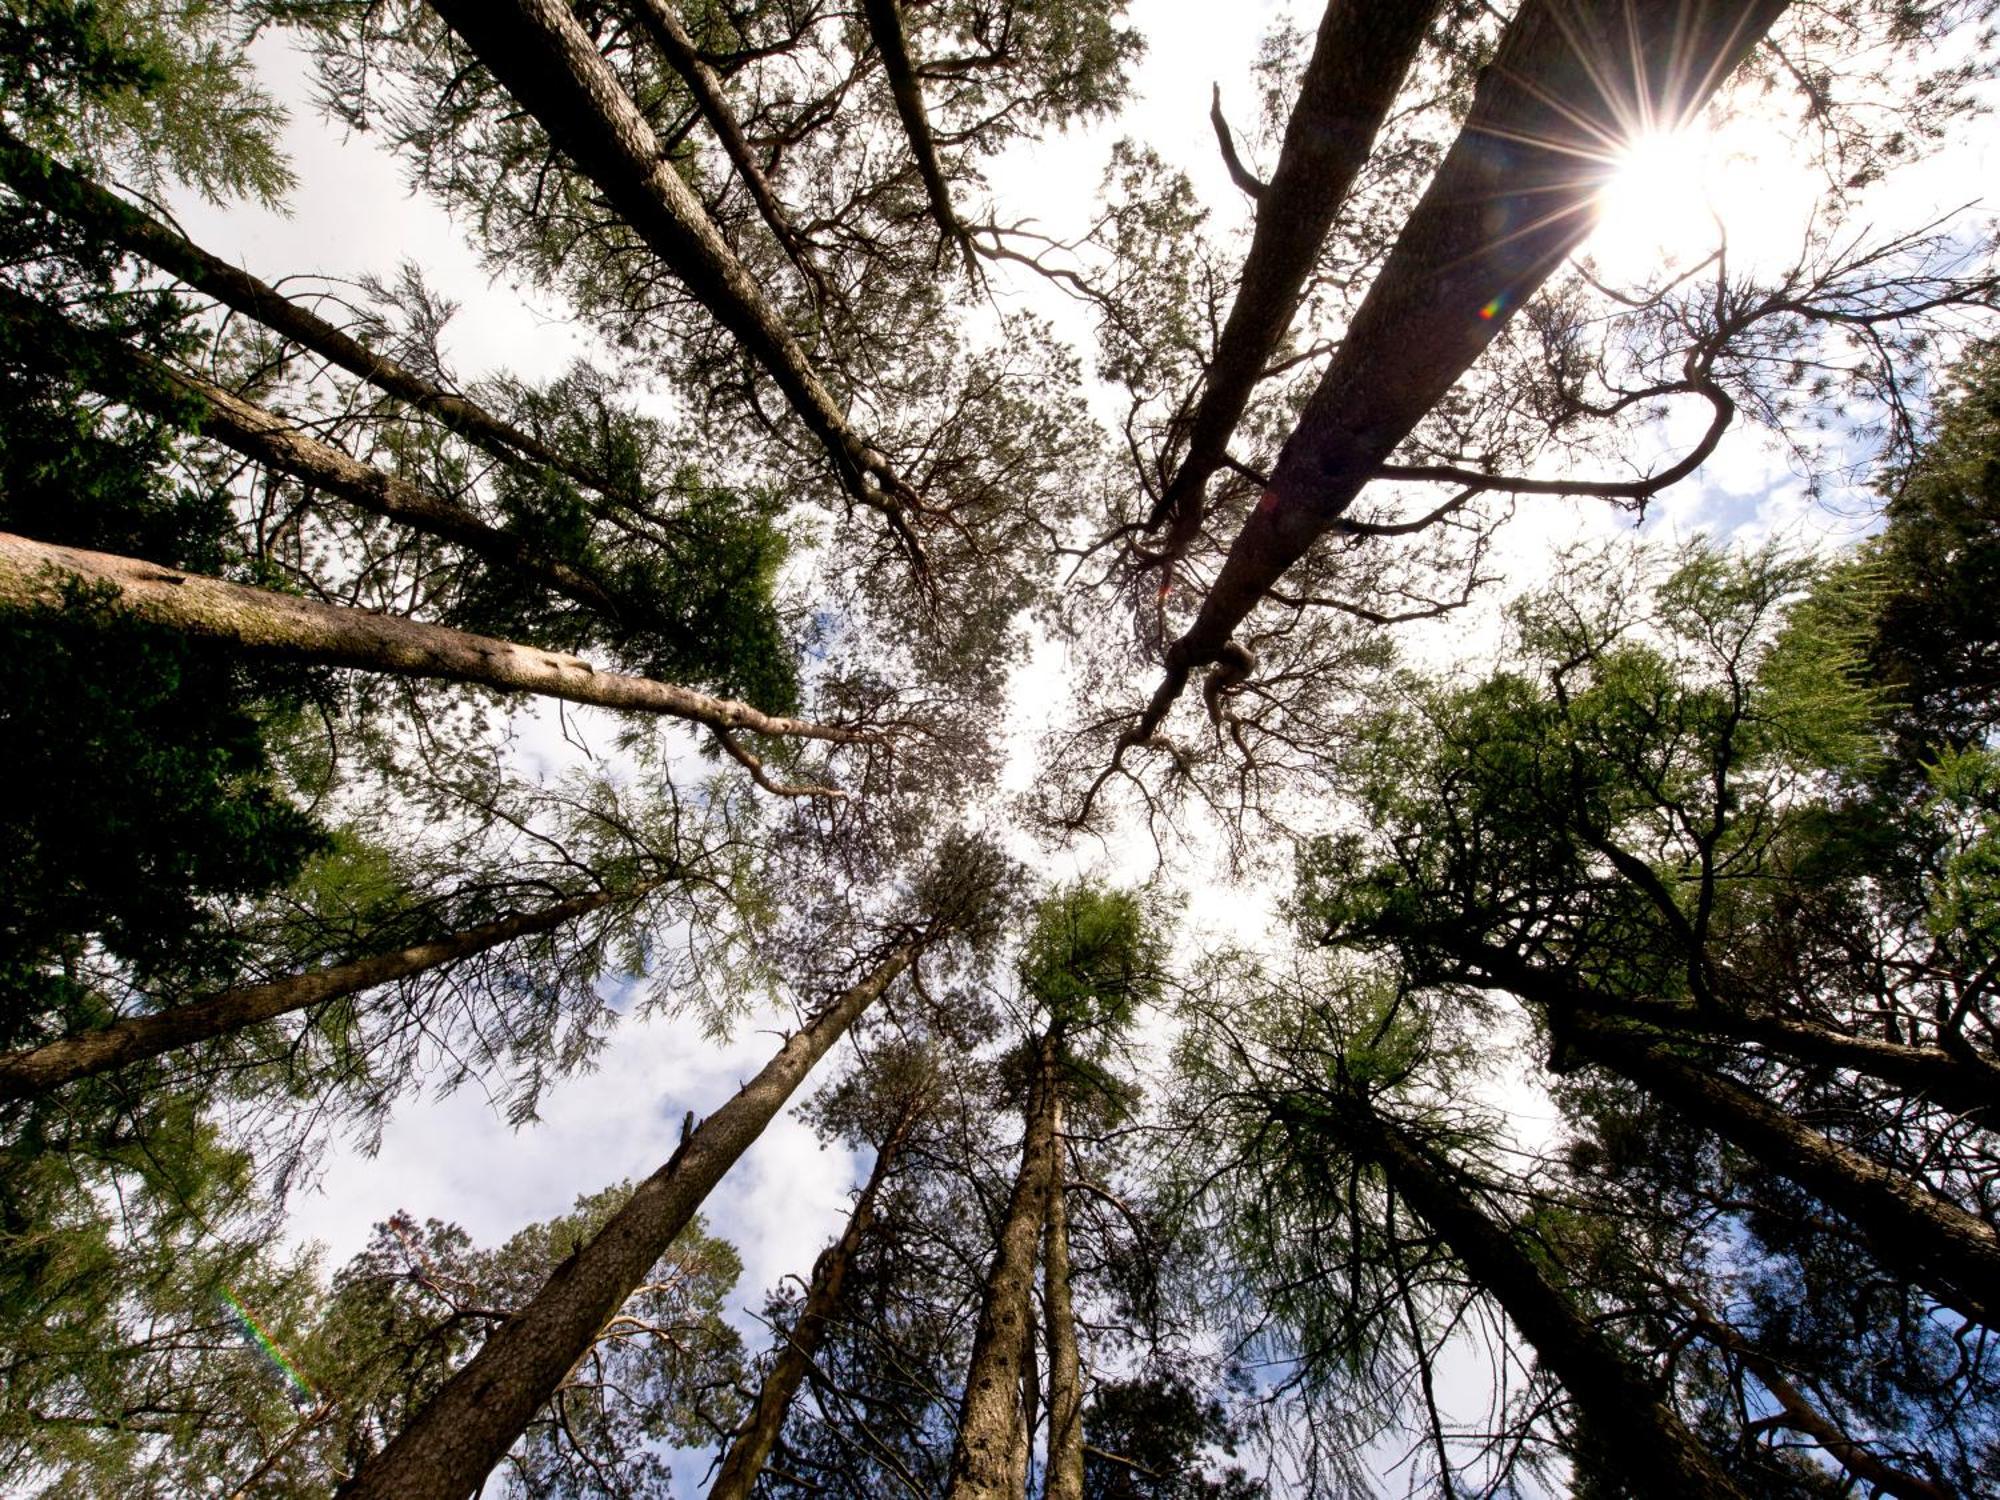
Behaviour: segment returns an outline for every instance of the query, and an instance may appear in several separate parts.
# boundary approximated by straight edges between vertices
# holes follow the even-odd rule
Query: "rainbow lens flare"
[[[247,1341],[264,1355],[266,1359],[295,1389],[295,1401],[309,1405],[317,1399],[312,1387],[230,1289],[223,1287],[218,1298],[234,1316]]]

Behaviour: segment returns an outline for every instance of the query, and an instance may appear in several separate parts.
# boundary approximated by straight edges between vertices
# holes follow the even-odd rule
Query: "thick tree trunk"
[[[79,224],[382,391],[434,416],[442,425],[505,462],[528,461],[553,468],[601,493],[612,493],[606,482],[555,454],[537,440],[479,406],[373,350],[262,281],[225,262],[78,173],[0,130],[0,177],[19,194]]]
[[[1036,1249],[1046,1211],[1053,1164],[1056,1038],[1051,1033],[1039,1040],[1027,1111],[1021,1161],[1002,1224],[997,1251],[987,1278],[969,1364],[947,1500],[1019,1500],[1012,1464],[1023,1371],[1028,1357]]]
[[[1377,1163],[1390,1184],[1449,1246],[1476,1285],[1497,1300],[1546,1367],[1560,1380],[1597,1438],[1606,1461],[1617,1465],[1631,1494],[1650,1500],[1683,1500],[1695,1496],[1748,1500],[1645,1379],[1524,1251],[1509,1229],[1481,1210],[1447,1167],[1358,1095],[1328,1095],[1328,1122],[1358,1156]]]
[[[1773,1362],[1732,1327],[1703,1312],[1696,1313],[1695,1326],[1703,1337],[1734,1354],[1769,1392],[1782,1410],[1784,1426],[1809,1437],[1856,1479],[1897,1500],[1956,1500],[1956,1490],[1939,1486],[1886,1463],[1864,1444],[1856,1442],[1816,1408]]]
[[[899,482],[851,426],[757,280],[735,255],[677,171],[645,118],[563,0],[436,0],[434,7],[494,76],[542,125],[556,147],[604,193],[612,210],[636,232],[776,383],[798,416],[826,449],[855,499],[879,509],[896,512]]]
[[[122,556],[58,547],[0,532],[0,610],[57,607],[66,579],[116,589],[118,607],[134,616],[252,653],[318,664],[480,685],[504,691],[535,693],[602,707],[678,717],[716,729],[864,744],[880,743],[877,733],[772,716],[735,700],[717,698],[680,685],[599,671],[580,658],[394,616],[340,607],[223,581]]]
[[[505,917],[442,938],[260,984],[238,986],[204,1000],[122,1020],[102,1028],[0,1056],[0,1100],[31,1097],[83,1078],[231,1033],[328,1000],[356,994],[490,950],[519,938],[547,932],[634,893],[599,892],[562,901],[540,911]]]
[[[1525,0],[1480,81],[1463,128],[1360,307],[1276,465],[1268,491],[1239,534],[1189,631],[1168,650],[1167,673],[1132,742],[1154,734],[1194,666],[1219,660],[1236,627],[1290,565],[1335,523],[1398,445],[1480,355],[1498,331],[1592,228],[1595,197],[1608,175],[1605,154],[1647,122],[1680,120],[1701,106],[1783,12],[1785,0],[1691,0],[1677,4],[1632,0]]]
[[[176,369],[117,338],[80,328],[9,293],[0,292],[0,312],[27,326],[58,325],[64,339],[86,341],[94,357],[86,379],[92,390],[138,409],[172,417],[190,396],[203,406],[198,432],[257,462],[333,494],[361,510],[455,544],[496,565],[534,579],[616,625],[621,605],[602,582],[570,564],[545,558],[534,543],[487,523],[471,510],[354,459],[351,455],[198,375]]]
[[[1165,551],[1170,558],[1184,553],[1201,521],[1205,486],[1219,467],[1264,365],[1293,317],[1302,290],[1333,222],[1370,152],[1439,5],[1436,0],[1329,0],[1288,124],[1276,167],[1259,194],[1253,240],[1238,281],[1237,292],[1189,426],[1188,451],[1148,518],[1149,529],[1174,522]]]
[[[460,1500],[474,1492],[599,1335],[600,1331],[742,1153],[751,1146],[829,1048],[911,963],[917,946],[906,943],[791,1037],[755,1078],[697,1128],[589,1243],[564,1262],[532,1298],[501,1324],[478,1351],[382,1451],[336,1492],[347,1500]]]
[[[1742,1087],[1679,1058],[1660,1039],[1581,1012],[1568,1019],[1569,1040],[1580,1054],[1624,1077],[1751,1155],[1767,1168],[1795,1182],[1857,1228],[1884,1263],[1926,1289],[1943,1304],[1988,1327],[2000,1327],[2000,1234],[1989,1224],[1905,1176],[1892,1171],[1802,1125]]]
[[[926,193],[932,216],[946,239],[960,248],[970,275],[976,270],[969,234],[954,209],[929,122],[920,83],[909,49],[901,12],[895,0],[863,0],[869,31],[882,61],[901,123]]]
[[[722,81],[701,57],[698,48],[668,0],[637,0],[636,13],[656,48],[685,83],[696,104],[752,198],[768,229],[813,290],[820,290],[820,279],[809,262],[804,240],[792,226],[724,94]]]
[[[1058,1096],[1051,1105],[1051,1158],[1044,1232],[1043,1265],[1044,1316],[1049,1368],[1047,1401],[1049,1428],[1044,1500],[1083,1500],[1082,1379],[1073,1308],[1066,1206],[1066,1167],[1061,1102]]]
[[[1449,938],[1447,951],[1476,968],[1487,981],[1558,1018],[1576,1010],[1637,1020],[1661,1030],[1729,1043],[1751,1043],[1767,1052],[1801,1062],[1845,1070],[1883,1082],[1909,1096],[1949,1110],[1989,1129],[2000,1122],[2000,1064],[1977,1053],[1954,1054],[1935,1047],[1901,1044],[1845,1034],[1808,1021],[1758,1014],[1726,1006],[1702,1007],[1661,1000],[1610,996],[1567,976],[1548,973],[1505,949]]]
[[[779,1436],[794,1396],[810,1371],[829,1318],[837,1305],[845,1275],[872,1223],[877,1198],[915,1119],[915,1110],[906,1113],[878,1150],[874,1166],[841,1235],[818,1258],[805,1302],[760,1390],[752,1411],[732,1441],[709,1494],[709,1500],[746,1500]]]

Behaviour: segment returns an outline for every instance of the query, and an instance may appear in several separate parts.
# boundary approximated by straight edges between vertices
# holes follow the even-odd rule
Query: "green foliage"
[[[1131,1024],[1139,1006],[1159,1000],[1164,988],[1165,939],[1157,932],[1155,917],[1134,894],[1078,884],[1055,893],[1040,903],[1018,964],[1023,988],[1048,1014],[1053,1025],[1071,1038],[1094,1031],[1113,1037]]]
[[[1094,1384],[1082,1418],[1086,1439],[1084,1493],[1088,1500],[1263,1500],[1267,1486],[1233,1464],[1218,1464],[1212,1455],[1233,1458],[1240,1435],[1221,1401],[1205,1396],[1185,1374],[1170,1370],[1135,1378],[1100,1380]]]
[[[61,608],[8,618],[0,658],[0,775],[13,790],[0,817],[0,856],[12,872],[0,910],[0,979],[10,993],[3,1035],[11,1046],[34,1036],[42,1003],[27,997],[67,989],[89,970],[93,945],[125,965],[139,986],[219,982],[230,970],[224,902],[268,891],[290,879],[322,842],[317,825],[289,802],[270,775],[256,709],[245,701],[245,677],[232,658],[191,648],[176,632],[123,618],[101,595],[72,592]]]
[[[246,194],[273,205],[292,184],[290,169],[273,141],[285,113],[255,81],[242,49],[245,38],[229,7],[206,0],[7,0],[0,7],[0,92],[9,127],[51,155],[125,176],[156,192],[170,175],[213,199]]]
[[[311,1261],[276,1248],[267,1204],[257,1194],[249,1161],[202,1121],[200,1097],[184,1088],[150,1091],[142,1098],[110,1085],[89,1084],[59,1103],[9,1108],[0,1156],[0,1367],[0,1466],[22,1494],[175,1498],[223,1479],[247,1480],[265,1447],[296,1422],[295,1391],[251,1344],[231,1299],[289,1343],[317,1291]]]
[[[1886,525],[1862,552],[1881,580],[1869,621],[1869,671],[1894,706],[1891,723],[1902,762],[1918,766],[1941,747],[1969,745],[1991,736],[2000,718],[2000,627],[1995,624],[1994,600],[2000,596],[2000,346],[1978,345],[1955,370],[1955,389],[1941,402],[1934,429],[1916,462],[1887,479]]]

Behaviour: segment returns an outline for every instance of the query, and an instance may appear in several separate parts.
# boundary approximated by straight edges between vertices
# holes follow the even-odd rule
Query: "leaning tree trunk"
[[[961,249],[969,276],[977,273],[970,236],[953,205],[928,119],[919,76],[910,53],[898,0],[862,0],[869,33],[882,60],[892,96],[935,222],[947,240]]]
[[[606,480],[561,457],[539,441],[478,405],[374,350],[259,279],[239,270],[90,180],[0,129],[0,178],[22,196],[82,226],[393,397],[432,415],[440,424],[506,463],[526,461],[552,468],[597,491],[615,497],[620,493]]]
[[[790,222],[725,95],[722,81],[704,59],[669,0],[637,0],[636,15],[657,49],[685,83],[696,104],[755,203],[766,226],[815,294],[823,290],[820,276],[811,263],[807,243]]]
[[[1188,425],[1188,450],[1147,519],[1149,530],[1173,521],[1165,552],[1168,559],[1184,554],[1202,520],[1204,488],[1219,466],[1265,364],[1297,310],[1299,297],[1333,222],[1374,144],[1439,4],[1434,0],[1331,0],[1325,11],[1270,180],[1258,191],[1254,233],[1230,312],[1204,377],[1202,394]]]
[[[2000,1329],[2000,1236],[1990,1224],[1932,1192],[1929,1188],[1809,1129],[1739,1085],[1677,1057],[1662,1040],[1589,1015],[1576,1014],[1568,1022],[1569,1039],[1579,1053],[1631,1081],[1806,1190],[1858,1229],[1885,1265],[1898,1270],[1945,1305],[1986,1326]]]
[[[900,518],[899,481],[854,429],[754,275],[738,259],[680,175],[652,128],[564,0],[434,0],[434,6],[477,58],[546,131],[556,148],[602,191],[612,211],[633,229],[777,385],[794,411],[829,454],[843,482],[857,500]]]
[[[437,939],[263,983],[234,987],[211,997],[0,1056],[0,1100],[32,1097],[81,1079],[225,1035],[328,1000],[355,994],[454,963],[523,937],[544,933],[639,892],[598,892],[565,900],[539,911],[506,917]]]
[[[1696,1496],[1748,1500],[1634,1366],[1522,1248],[1509,1228],[1482,1211],[1447,1166],[1357,1094],[1339,1093],[1329,1096],[1327,1116],[1315,1116],[1315,1125],[1330,1125],[1357,1156],[1376,1163],[1391,1186],[1444,1241],[1478,1287],[1496,1299],[1546,1367],[1561,1381],[1632,1494],[1651,1500],[1685,1500]]]
[[[1029,1355],[1028,1338],[1037,1243],[1046,1211],[1053,1160],[1056,1038],[1052,1032],[1039,1040],[1028,1102],[1021,1161],[1001,1229],[996,1254],[987,1277],[969,1365],[947,1495],[950,1500],[1018,1500],[1012,1461],[1024,1368]]]
[[[818,1258],[806,1299],[759,1391],[752,1411],[730,1444],[707,1500],[748,1500],[753,1485],[777,1441],[793,1399],[812,1366],[829,1318],[837,1305],[847,1271],[871,1226],[878,1195],[915,1121],[915,1109],[905,1113],[878,1150],[872,1170],[841,1235]]]
[[[1887,1084],[1909,1097],[1946,1109],[1988,1129],[2000,1122],[2000,1064],[1976,1052],[1955,1054],[1936,1047],[1895,1043],[1838,1032],[1817,1023],[1721,1005],[1697,1006],[1662,1000],[1611,995],[1569,975],[1551,973],[1502,948],[1446,934],[1438,941],[1455,957],[1472,966],[1492,984],[1557,1018],[1579,1011],[1637,1020],[1660,1030],[1733,1044],[1747,1043],[1795,1061],[1843,1069]]]
[[[596,706],[677,717],[717,729],[861,744],[880,743],[875,732],[772,716],[735,700],[718,698],[681,685],[599,671],[580,658],[395,616],[342,607],[236,584],[140,560],[42,543],[0,532],[0,610],[59,608],[69,581],[114,590],[116,607],[127,614],[255,654],[325,665],[474,684],[504,691],[535,693]]]
[[[1047,1402],[1049,1429],[1044,1500],[1083,1500],[1082,1381],[1073,1307],[1066,1207],[1066,1157],[1060,1096],[1051,1103],[1051,1158],[1044,1232],[1043,1267],[1044,1314],[1049,1368]]]
[[[347,1500],[460,1500],[481,1488],[487,1476],[597,1338],[604,1325],[693,1216],[706,1196],[758,1137],[830,1047],[912,962],[918,945],[906,942],[789,1039],[753,1079],[695,1130],[589,1243],[564,1262],[527,1303],[515,1311],[384,1449],[336,1492]]]
[[[1221,660],[1235,630],[1275,582],[1338,519],[1402,441],[1480,355],[1499,330],[1590,231],[1607,147],[1629,136],[1634,119],[1677,121],[1697,111],[1785,9],[1784,0],[1690,0],[1676,4],[1614,0],[1525,0],[1480,79],[1465,124],[1362,303],[1278,460],[1266,493],[1241,530],[1189,629],[1168,651],[1166,676],[1126,744],[1141,744],[1155,733],[1196,666]]]

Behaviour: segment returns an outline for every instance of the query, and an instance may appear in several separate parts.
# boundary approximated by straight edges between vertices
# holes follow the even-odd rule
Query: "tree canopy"
[[[2000,236],[1953,194],[1994,137],[1983,110],[2000,57],[1991,1],[1302,0],[1254,18],[1151,0],[0,0],[0,1386],[0,1476],[21,1495],[1261,1500],[1280,1496],[2000,1496],[2000,640]]]

